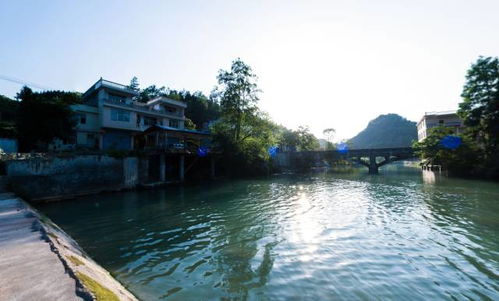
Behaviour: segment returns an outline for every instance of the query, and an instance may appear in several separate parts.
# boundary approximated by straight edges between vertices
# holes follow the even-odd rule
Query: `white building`
[[[434,127],[441,126],[449,127],[453,128],[456,134],[461,133],[463,125],[461,118],[457,114],[457,110],[452,111],[432,112],[426,112],[417,125],[418,135],[418,141],[420,142],[425,139],[428,135],[428,130]]]
[[[71,106],[76,114],[78,123],[76,129],[76,146],[97,149],[112,149],[129,150],[134,149],[135,136],[154,124],[173,130],[183,131],[185,118],[184,113],[187,106],[184,102],[162,97],[151,100],[146,103],[137,102],[133,100],[139,93],[124,85],[105,80],[101,78],[83,94],[83,104]]]

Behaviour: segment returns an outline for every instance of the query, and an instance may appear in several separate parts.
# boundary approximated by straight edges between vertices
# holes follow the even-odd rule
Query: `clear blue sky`
[[[383,113],[396,113],[415,121],[426,111],[456,109],[458,104],[466,70],[479,55],[499,56],[499,1],[286,1],[50,1],[0,0],[0,76],[18,79],[52,89],[84,91],[100,77],[127,84],[133,75],[138,77],[142,87],[152,84],[163,85],[176,89],[199,90],[208,94],[216,83],[216,73],[221,68],[229,68],[231,60],[239,57],[252,66],[259,79],[262,91],[260,107],[268,112],[275,121],[292,128],[307,124],[319,137],[325,127],[337,128],[337,139],[349,138],[365,127],[368,121]],[[22,85],[0,79],[0,94],[13,97]]]

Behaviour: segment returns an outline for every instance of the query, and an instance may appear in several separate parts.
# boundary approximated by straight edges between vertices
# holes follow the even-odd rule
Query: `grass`
[[[76,266],[84,265],[84,261],[83,263],[81,260],[74,256],[70,255],[69,257],[68,255],[68,260],[70,261]]]
[[[90,277],[82,273],[78,272],[76,274],[77,278],[81,281],[86,288],[91,291],[91,292],[95,297],[97,301],[119,301],[119,298],[111,291]]]

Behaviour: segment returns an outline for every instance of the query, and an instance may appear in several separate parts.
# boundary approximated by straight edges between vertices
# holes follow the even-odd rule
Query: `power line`
[[[3,75],[0,74],[0,80],[3,80],[19,84],[31,87],[42,90],[57,90],[50,87],[40,85],[30,82],[12,77]]]

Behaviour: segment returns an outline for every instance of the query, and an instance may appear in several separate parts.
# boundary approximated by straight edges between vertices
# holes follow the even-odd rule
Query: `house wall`
[[[136,112],[126,108],[126,107],[112,106],[106,104],[102,106],[101,115],[101,121],[102,127],[107,128],[112,128],[125,130],[138,131],[139,129],[137,126],[137,116]],[[112,120],[111,115],[113,109],[117,110],[121,110],[129,112],[130,116],[130,121],[118,121]]]
[[[130,132],[126,131],[114,130],[107,129],[104,133],[103,136],[102,149],[109,150],[133,150],[133,144],[132,139],[133,137]]]
[[[427,137],[429,129],[439,126],[451,127],[454,128],[454,132],[458,135],[461,131],[462,125],[462,121],[457,114],[449,114],[447,115],[430,115],[424,116],[420,123],[417,125],[418,131],[418,141],[422,141]]]
[[[86,118],[86,122],[87,123],[83,124],[78,123],[76,128],[78,129],[76,130],[98,132],[100,129],[99,111],[97,107],[86,105],[73,105],[71,107],[74,112],[82,114],[85,114]]]

